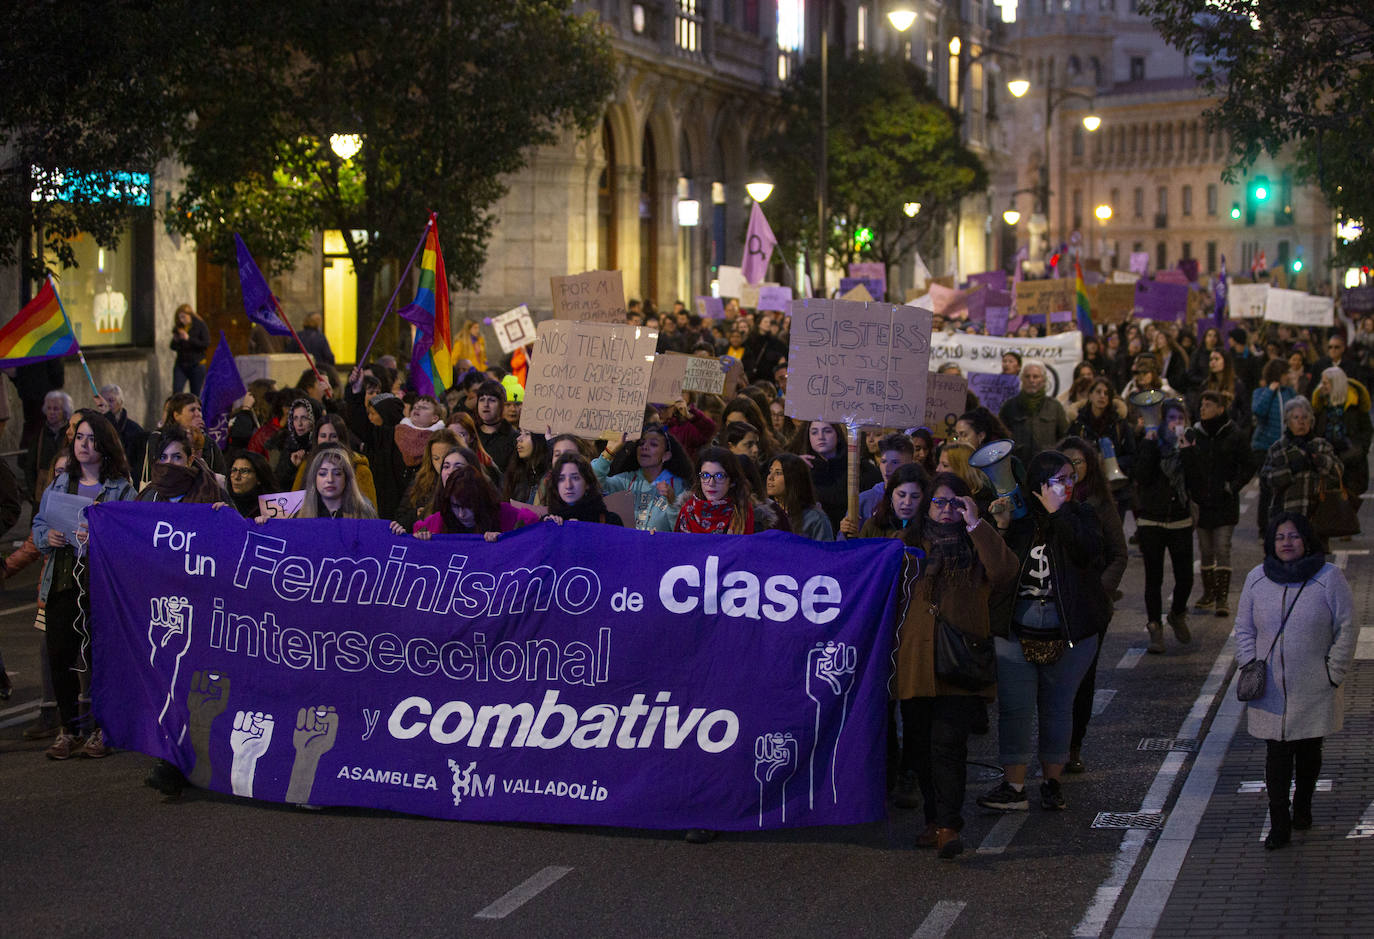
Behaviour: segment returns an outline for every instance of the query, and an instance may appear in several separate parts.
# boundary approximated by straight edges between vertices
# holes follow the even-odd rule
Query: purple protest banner
[[[984,308],[986,331],[988,335],[997,336],[1002,336],[1006,335],[1009,323],[1010,305],[993,306],[989,305]]]
[[[885,280],[863,277],[841,277],[839,291],[842,297],[856,287],[861,285],[865,287],[871,297],[876,301],[883,301],[885,294]]]
[[[1073,311],[1063,310],[1065,311],[1053,311],[1047,315],[1050,323],[1054,323],[1073,322],[1074,318]]]
[[[1174,284],[1142,279],[1136,283],[1134,316],[1156,320],[1178,320],[1183,318],[1187,309],[1189,289],[1188,284]]]
[[[991,289],[1002,291],[1009,290],[1008,277],[1006,271],[1002,270],[991,271],[973,274],[968,277],[968,284],[972,286],[981,284]]]
[[[996,415],[1005,402],[1020,392],[1020,379],[1018,375],[1006,375],[998,373],[980,372],[969,372],[968,377],[968,386],[970,391],[977,395],[980,404]]]
[[[725,319],[724,301],[720,297],[702,296],[697,296],[695,300],[697,313],[704,318],[719,320]]]
[[[488,543],[476,535],[437,536],[428,542],[390,535],[383,520],[273,520],[259,526],[208,505],[104,503],[89,510],[95,713],[112,744],[170,760],[197,786],[273,802],[363,806],[452,819],[736,830],[870,822],[884,817],[887,687],[903,547],[889,538],[823,543],[773,531],[747,536],[658,534],[591,524],[533,525]]]

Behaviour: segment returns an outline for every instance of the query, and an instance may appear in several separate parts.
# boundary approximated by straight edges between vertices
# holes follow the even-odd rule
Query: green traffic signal
[[[1266,201],[1270,195],[1269,186],[1269,182],[1266,176],[1258,176],[1255,180],[1252,186],[1252,192],[1253,196],[1256,201]]]
[[[1233,202],[1230,215],[1233,220],[1239,220],[1241,216],[1241,208],[1239,202]]]
[[[1303,268],[1303,262],[1301,258],[1295,258],[1291,264],[1291,268],[1294,273],[1300,273]]]

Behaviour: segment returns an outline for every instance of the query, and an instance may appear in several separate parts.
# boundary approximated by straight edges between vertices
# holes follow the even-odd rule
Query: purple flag
[[[744,254],[740,267],[744,278],[749,284],[757,284],[764,280],[772,254],[776,244],[776,240],[759,204],[755,201],[752,206]]]
[[[412,303],[397,312],[400,317],[415,326],[416,331],[413,337],[409,374],[417,394],[435,396],[435,388],[423,365],[423,361],[427,356],[433,342],[434,312]]]
[[[228,438],[228,419],[234,403],[248,393],[229,348],[225,333],[221,331],[220,340],[207,371],[201,393],[203,417],[207,432],[217,446],[224,449]]]
[[[112,744],[171,761],[198,786],[266,802],[361,806],[459,820],[733,830],[869,823],[886,817],[884,763],[893,622],[905,552],[892,538],[823,543],[773,530],[750,536],[658,534],[599,524],[531,525],[486,544],[480,535],[436,535],[433,540],[395,539],[379,520],[272,520],[260,526],[207,506],[109,501],[90,508],[92,636],[103,668],[94,672],[93,709]]]
[[[1227,309],[1228,283],[1225,255],[1221,255],[1220,271],[1214,286],[1215,303],[1214,308],[1214,318],[1220,323],[1225,320]]]
[[[245,313],[252,322],[262,326],[269,334],[283,336],[291,335],[291,329],[281,320],[276,311],[276,301],[260,271],[240,236],[235,232],[234,238]]]

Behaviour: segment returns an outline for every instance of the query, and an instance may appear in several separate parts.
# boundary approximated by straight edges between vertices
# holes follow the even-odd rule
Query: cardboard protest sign
[[[1039,315],[1048,316],[1051,312],[1070,311],[1075,310],[1074,281],[1066,278],[1046,280],[1023,280],[1015,283],[1014,288],[1015,307],[1018,315],[1024,317]]]
[[[539,324],[527,379],[525,401],[521,416],[521,428],[538,433],[572,433],[591,440],[625,433],[628,438],[639,437],[651,379],[658,334],[656,330],[622,324],[608,324],[554,319]]]
[[[966,309],[970,293],[962,292],[944,286],[938,283],[931,283],[929,291],[929,295],[932,301],[933,310],[936,314],[944,316],[951,316]]]
[[[1301,291],[1271,288],[1268,295],[1264,317],[1267,321],[1284,323],[1303,326],[1329,327],[1334,325],[1334,298],[1314,296]]]
[[[958,416],[964,412],[969,381],[962,375],[942,374],[931,372],[927,386],[927,398],[923,425],[929,428],[936,437],[945,438],[950,436]]]
[[[677,401],[687,390],[717,394],[724,394],[729,365],[738,363],[727,357],[715,358],[674,353],[664,353],[657,356],[654,362],[648,399],[650,403],[661,404]]]
[[[695,300],[697,314],[706,319],[722,320],[726,317],[723,300],[719,297],[697,296]]]
[[[1134,285],[1142,276],[1134,272],[1112,271],[1112,282],[1118,284],[1129,284]]]
[[[1010,307],[1006,305],[993,306],[989,305],[985,307],[984,314],[985,329],[988,335],[997,336],[1005,336],[1008,330],[1010,314]]]
[[[536,337],[535,325],[527,305],[522,304],[491,319],[491,324],[503,353],[512,353],[517,348],[534,342]]]
[[[859,283],[842,294],[841,299],[846,301],[866,303],[875,301],[874,299],[863,283]]]
[[[747,283],[739,266],[720,265],[717,274],[719,296],[723,298],[740,298],[743,286]]]
[[[738,300],[741,308],[750,309],[756,309],[758,304],[759,295],[762,285],[754,284],[744,281],[739,288]]]
[[[768,285],[759,288],[756,308],[759,312],[768,311],[774,311],[787,312],[790,303],[793,298],[793,292],[791,287]]]
[[[793,302],[786,415],[796,419],[876,426],[914,426],[924,420],[929,372],[932,313],[908,306],[823,299],[804,299]]]
[[[719,359],[702,356],[689,356],[682,383],[682,390],[719,395],[723,393],[726,380],[726,371]]]
[[[1104,283],[1088,288],[1091,317],[1095,323],[1114,324],[1125,322],[1132,316],[1134,310],[1135,290],[1134,283]]]
[[[625,324],[627,316],[626,301],[621,271],[590,271],[582,274],[551,277],[554,319]]]
[[[260,515],[267,518],[295,518],[304,503],[305,492],[301,490],[258,495],[258,504]]]

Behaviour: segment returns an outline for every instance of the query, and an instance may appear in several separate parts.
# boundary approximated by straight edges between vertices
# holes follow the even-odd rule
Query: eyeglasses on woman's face
[[[952,506],[958,508],[961,504],[961,500],[956,497],[934,497],[930,500],[932,506],[941,510]]]
[[[699,475],[700,480],[704,483],[713,481],[720,482],[728,478],[727,472],[719,472],[711,473],[702,471]]]

